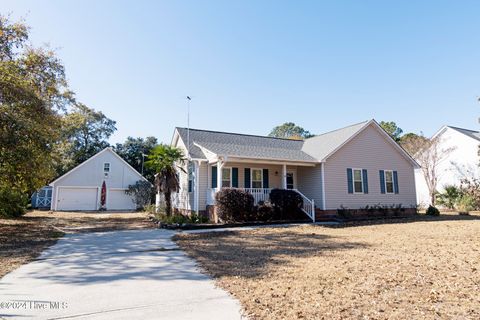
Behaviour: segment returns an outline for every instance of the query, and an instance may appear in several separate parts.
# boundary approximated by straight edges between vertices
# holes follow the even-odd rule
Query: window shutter
[[[193,192],[193,187],[192,182],[194,181],[190,180],[188,182],[188,191],[189,193]]]
[[[244,171],[245,172],[244,179],[244,188],[251,188],[251,169],[249,168],[245,168]]]
[[[212,188],[217,188],[217,166],[212,166],[212,180],[211,182]]]
[[[395,194],[399,194],[398,177],[398,173],[397,171],[393,171],[393,176],[394,188],[394,192]]]
[[[362,170],[363,178],[363,188],[364,194],[368,194],[368,173],[366,169],[364,169]]]
[[[348,168],[347,171],[347,176],[348,192],[349,194],[353,194],[353,189],[354,191],[353,184],[353,172],[351,168]]]
[[[384,194],[386,193],[385,186],[385,174],[384,170],[380,170],[379,172],[380,180],[380,185],[381,193]]]
[[[269,170],[267,169],[263,169],[263,188],[267,188],[268,190],[269,186]]]
[[[238,168],[232,168],[232,187],[234,188],[238,188]]]

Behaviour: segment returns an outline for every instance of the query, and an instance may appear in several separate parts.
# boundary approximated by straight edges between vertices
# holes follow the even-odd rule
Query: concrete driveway
[[[170,240],[174,233],[170,231],[160,230],[139,230],[67,235],[55,245],[43,253],[39,260],[23,266],[0,279],[0,318],[11,319],[156,319],[242,319],[240,304],[223,290],[215,287],[211,279],[199,272],[194,261],[188,257]]]

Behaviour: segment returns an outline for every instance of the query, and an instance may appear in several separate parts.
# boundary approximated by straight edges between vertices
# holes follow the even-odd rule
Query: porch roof
[[[194,129],[190,129],[190,152],[192,158],[207,159],[206,155],[202,150],[202,148],[212,153],[217,155],[242,158],[265,159],[272,159],[299,162],[319,162],[314,158],[302,150],[303,141],[242,134],[210,131]],[[187,128],[177,128],[178,133],[185,143],[187,140]]]

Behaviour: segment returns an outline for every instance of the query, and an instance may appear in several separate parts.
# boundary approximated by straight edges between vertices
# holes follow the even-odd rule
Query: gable
[[[414,163],[406,157],[402,153],[390,139],[385,138],[383,129],[372,123],[331,155],[324,164],[325,200],[327,210],[334,210],[343,206],[349,208],[361,208],[367,206],[401,204],[405,207],[416,206],[415,174]],[[368,194],[350,194],[348,189],[349,183],[348,168],[363,169],[367,177],[368,185]],[[382,194],[380,179],[380,170],[392,170],[398,173],[399,194]]]
[[[109,188],[125,188],[139,180],[146,180],[143,176],[134,169],[110,148],[106,148],[81,164],[54,181],[49,185],[76,186],[100,186],[104,180],[105,180]],[[106,177],[104,173],[104,163],[110,163],[110,171]]]
[[[316,136],[305,140],[303,145],[302,150],[320,161],[324,161],[330,155],[333,153],[352,137],[365,127],[369,122],[365,121],[357,124],[352,125],[339,129]]]
[[[476,141],[476,142],[480,141],[480,133],[477,131],[461,128],[450,126],[446,126],[440,130],[440,134],[441,133],[446,130],[447,131],[453,131],[461,134],[467,137]]]
[[[377,163],[378,169],[386,169],[392,167],[403,166],[407,165],[411,167],[417,167],[418,165],[408,154],[389,137],[385,137],[386,133],[375,123],[371,123],[348,141],[340,148],[328,157],[327,163],[341,160],[352,163],[349,166],[357,166],[364,167],[371,163]]]
[[[189,150],[187,150],[187,144],[186,142],[187,138],[187,134],[185,129],[179,128],[175,128],[174,135],[172,141],[171,146],[179,148],[183,151],[186,157],[188,157],[188,151],[191,159],[203,160],[207,159],[207,158],[200,148],[196,145],[194,140],[190,136],[189,146]]]
[[[465,176],[478,175],[478,163],[479,159],[478,154],[480,143],[479,141],[453,128],[447,127],[436,136],[439,140],[439,149],[444,150],[452,148],[452,150],[442,162],[437,165],[443,173],[440,179],[442,184],[458,184],[460,179],[464,178]]]

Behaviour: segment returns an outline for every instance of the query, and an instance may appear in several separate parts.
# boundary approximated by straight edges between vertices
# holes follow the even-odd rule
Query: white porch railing
[[[251,194],[254,198],[254,204],[257,205],[261,202],[265,202],[269,200],[270,198],[270,193],[272,189],[268,188],[235,188],[233,189],[238,189],[246,191]],[[217,188],[212,188],[214,189],[209,189],[207,195],[207,204],[210,205],[214,205],[215,203],[215,194],[221,189]]]
[[[253,196],[255,201],[255,205],[257,205],[261,202],[265,202],[270,200],[270,194],[272,189],[262,188],[244,188],[243,190],[247,191],[249,193]]]
[[[273,189],[265,188],[235,188],[249,192],[254,198],[254,204],[257,205],[261,202],[265,202],[270,200],[270,194]],[[301,196],[303,201],[302,210],[314,223],[315,221],[315,203],[313,199],[308,198],[297,189],[291,189],[296,192]],[[211,188],[213,189],[208,189],[207,194],[207,205],[215,205],[215,194],[221,189],[217,188]]]
[[[295,191],[302,197],[303,201],[302,209],[309,217],[312,221],[313,222],[315,223],[316,216],[315,209],[315,204],[314,199],[310,199],[308,198],[298,190],[297,189],[293,189],[293,191]]]

